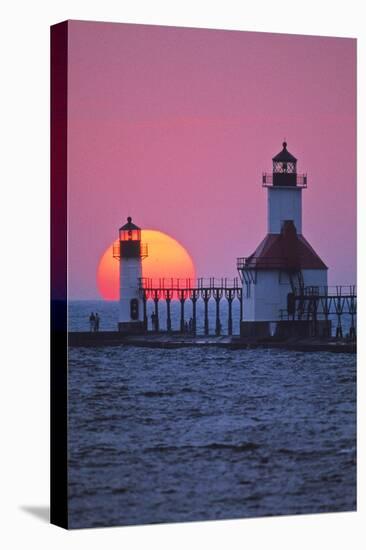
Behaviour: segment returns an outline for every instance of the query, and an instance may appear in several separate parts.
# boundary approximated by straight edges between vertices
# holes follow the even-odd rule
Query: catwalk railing
[[[197,301],[202,299],[204,306],[204,334],[209,335],[209,302],[212,298],[215,303],[215,333],[218,337],[222,332],[222,325],[220,315],[221,300],[226,300],[228,305],[228,322],[227,331],[230,336],[233,332],[233,317],[232,306],[235,299],[239,300],[240,308],[240,322],[242,319],[242,287],[238,278],[231,279],[227,278],[200,278],[196,279],[168,278],[140,278],[140,291],[143,301],[145,323],[147,324],[147,300],[154,300],[154,311],[152,315],[153,330],[160,331],[159,310],[159,301],[165,301],[166,307],[166,332],[172,332],[171,301],[175,299],[180,301],[180,332],[197,333]],[[185,305],[189,299],[192,304],[192,316],[187,326],[185,318]]]
[[[113,258],[117,259],[121,259],[121,254],[120,241],[116,241],[118,242],[113,243],[112,254],[113,254]],[[140,257],[143,259],[147,257],[148,257],[148,244],[144,243],[140,243]],[[130,242],[128,241],[122,241],[128,243]]]
[[[357,290],[356,285],[338,285],[333,286],[308,286],[301,289],[297,289],[295,293],[288,295],[287,309],[280,310],[280,319],[287,320],[306,320],[310,322],[313,328],[313,335],[317,336],[318,324],[319,320],[325,321],[325,330],[330,332],[330,327],[327,322],[333,318],[336,320],[335,336],[340,339],[346,336],[352,340],[356,340],[357,302]],[[345,318],[347,318],[349,330],[347,336],[345,333]],[[325,336],[331,336],[331,334],[322,334]]]
[[[258,257],[253,255],[248,257],[241,257],[237,258],[237,268],[239,272],[241,280],[245,279],[243,276],[243,271],[247,269],[286,269],[288,266],[288,262],[287,258],[281,257]]]
[[[264,172],[262,175],[262,186],[265,187],[272,187],[274,182],[274,177],[273,177],[275,174],[275,177],[279,175],[282,176],[288,176],[291,178],[293,175],[296,186],[296,187],[307,188],[307,174],[282,173],[273,174],[273,171],[272,173],[268,173]]]

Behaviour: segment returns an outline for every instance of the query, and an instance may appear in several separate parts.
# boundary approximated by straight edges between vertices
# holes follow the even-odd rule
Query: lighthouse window
[[[295,162],[274,162],[273,165],[273,172],[276,173],[295,173],[296,171],[296,166]]]
[[[141,234],[140,230],[138,229],[131,229],[127,230],[124,230],[120,231],[120,240],[125,241],[136,241],[140,240]]]

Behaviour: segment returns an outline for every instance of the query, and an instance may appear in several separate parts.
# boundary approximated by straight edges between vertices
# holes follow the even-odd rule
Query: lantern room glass
[[[281,161],[281,162],[277,161],[273,162],[273,173],[296,173],[296,162],[285,162]]]
[[[141,230],[139,229],[122,229],[119,231],[119,235],[120,241],[140,241],[141,239]]]

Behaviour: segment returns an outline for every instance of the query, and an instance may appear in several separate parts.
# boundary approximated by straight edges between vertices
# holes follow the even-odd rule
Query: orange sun
[[[155,279],[162,278],[172,278],[195,279],[195,268],[192,259],[187,251],[177,240],[162,232],[155,230],[141,230],[141,240],[148,245],[148,257],[142,260],[142,276]],[[113,244],[118,244],[118,239],[108,247],[102,255],[97,268],[97,284],[99,292],[103,299],[108,300],[119,300],[119,261],[113,257]]]

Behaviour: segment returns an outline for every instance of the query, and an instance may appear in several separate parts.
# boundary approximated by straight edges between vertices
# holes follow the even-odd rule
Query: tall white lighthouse
[[[323,292],[327,285],[327,267],[304,237],[302,231],[302,192],[307,186],[307,174],[297,174],[297,160],[287,149],[287,143],[284,141],[282,151],[274,157],[272,173],[263,173],[262,186],[267,189],[267,235],[252,254],[245,258],[238,258],[237,266],[243,282],[243,319],[241,325],[241,334],[245,336],[266,337],[274,334],[280,323],[282,331],[287,322],[292,335],[296,330],[295,312],[291,311],[294,297],[303,296],[307,293]],[[297,322],[298,331],[304,331],[304,320]],[[290,324],[289,312],[294,314]],[[318,323],[325,323],[319,318]]]
[[[143,306],[143,302],[140,290],[140,286],[142,275],[142,259],[147,256],[147,246],[141,244],[141,229],[132,222],[132,218],[128,216],[127,221],[119,230],[119,241],[117,249],[114,252],[114,256],[119,259],[120,270],[119,279],[120,285],[119,318],[118,327],[119,331],[130,333],[145,331]]]

